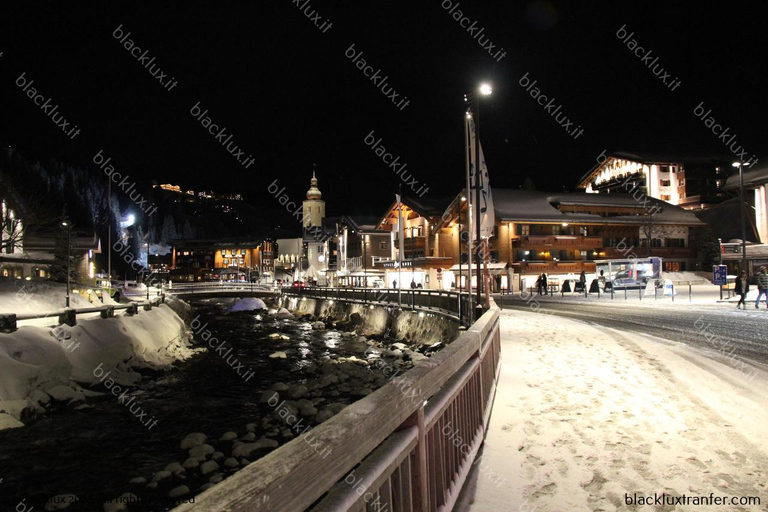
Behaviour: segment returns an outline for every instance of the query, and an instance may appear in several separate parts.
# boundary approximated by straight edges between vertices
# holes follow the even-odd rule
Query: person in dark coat
[[[749,284],[746,271],[742,271],[740,275],[736,280],[735,287],[735,291],[740,297],[739,301],[737,304],[737,310],[741,306],[746,310],[745,300],[746,296],[749,291]]]
[[[542,285],[544,293],[544,295],[547,295],[547,277],[545,273],[543,273],[542,276]]]
[[[584,290],[586,287],[586,283],[587,281],[585,271],[582,270],[580,274],[579,281],[581,285],[582,290]]]
[[[537,292],[538,296],[539,295],[543,294],[542,293],[543,274],[539,275],[536,282]]]

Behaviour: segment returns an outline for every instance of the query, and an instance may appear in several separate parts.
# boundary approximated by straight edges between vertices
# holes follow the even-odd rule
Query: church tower
[[[325,202],[321,199],[322,195],[321,191],[317,187],[318,180],[315,175],[314,165],[313,168],[313,175],[310,183],[310,187],[307,193],[307,199],[303,203],[303,228],[314,227],[321,227],[325,214]]]

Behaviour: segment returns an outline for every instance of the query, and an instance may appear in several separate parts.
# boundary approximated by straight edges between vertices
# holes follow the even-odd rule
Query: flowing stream
[[[69,511],[103,511],[103,502],[131,492],[143,500],[129,505],[129,511],[170,510],[175,501],[168,498],[169,489],[184,484],[196,495],[211,475],[201,476],[195,471],[159,483],[157,489],[148,489],[146,484],[128,484],[134,477],[143,477],[151,482],[153,475],[173,462],[183,463],[188,456],[187,450],[180,450],[180,442],[188,433],[203,432],[219,451],[218,438],[229,430],[246,435],[246,424],[256,423],[256,439],[264,433],[259,430],[265,406],[259,403],[262,393],[276,382],[290,382],[305,378],[301,369],[331,357],[350,357],[343,341],[349,334],[331,330],[313,330],[307,321],[279,319],[255,312],[228,313],[226,301],[209,300],[193,303],[194,314],[211,334],[231,346],[230,363],[235,356],[243,365],[243,370],[237,371],[212,349],[179,363],[170,371],[145,373],[139,385],[130,392],[149,418],[154,417],[158,422],[150,429],[112,394],[87,399],[90,408],[76,410],[71,406],[57,408],[23,428],[0,431],[0,510],[44,510],[46,502],[55,496],[72,494],[59,500],[67,502]],[[337,394],[332,401],[349,404],[358,398]],[[195,346],[207,346],[199,330],[195,335]],[[268,357],[277,351],[284,351],[287,357],[283,359]],[[271,333],[282,333],[291,339],[270,338]],[[236,470],[222,467],[220,471],[225,477]],[[386,344],[397,340],[375,337]],[[227,458],[229,450],[221,448]]]

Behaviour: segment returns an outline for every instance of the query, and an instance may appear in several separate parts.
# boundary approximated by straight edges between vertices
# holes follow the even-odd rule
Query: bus
[[[653,282],[657,288],[663,285],[662,258],[655,257],[637,258],[602,260],[596,260],[596,277],[605,284],[605,289],[615,288],[613,289],[645,288],[649,282]]]

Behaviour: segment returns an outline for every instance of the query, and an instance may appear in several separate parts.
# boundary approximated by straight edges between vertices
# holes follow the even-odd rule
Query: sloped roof
[[[654,217],[655,223],[696,226],[706,225],[691,212],[665,202],[649,197],[641,197],[639,201],[629,194],[554,193],[509,189],[493,189],[493,201],[499,220],[506,222],[526,221],[533,222],[552,222],[583,223],[638,224],[643,222],[642,215],[649,209],[659,210]],[[637,208],[637,215],[619,215],[607,217],[585,213],[566,213],[558,210],[557,205],[588,205],[633,208]]]
[[[744,182],[744,186],[748,188],[754,188],[768,183],[768,164],[759,164],[754,168],[746,169],[742,168]],[[725,190],[735,190],[739,188],[739,176],[738,171],[736,173],[728,178],[723,188]]]

